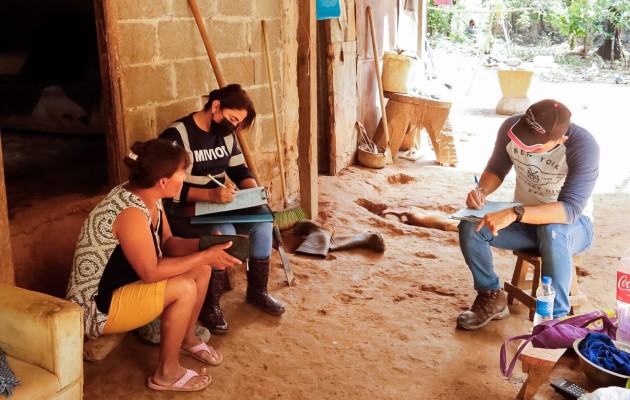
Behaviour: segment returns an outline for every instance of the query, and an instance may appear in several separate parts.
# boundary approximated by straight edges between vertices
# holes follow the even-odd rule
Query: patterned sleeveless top
[[[112,189],[108,194],[90,213],[82,226],[75,251],[73,265],[67,290],[66,299],[80,305],[84,311],[84,325],[85,333],[89,338],[94,339],[100,335],[105,325],[113,291],[118,288],[140,279],[127,260],[122,251],[118,240],[113,236],[112,229],[114,223],[119,214],[127,208],[134,207],[143,211],[147,218],[147,226],[152,232],[157,256],[161,257],[162,204],[160,199],[157,204],[158,212],[158,222],[156,230],[152,230],[150,211],[139,197],[119,185]]]

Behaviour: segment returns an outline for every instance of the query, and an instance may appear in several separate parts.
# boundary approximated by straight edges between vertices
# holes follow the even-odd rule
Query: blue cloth
[[[622,350],[616,348],[610,337],[604,334],[594,333],[589,333],[579,344],[578,349],[584,357],[593,363],[609,371],[625,375],[630,375],[630,354]]]
[[[0,348],[0,395],[8,397],[11,397],[13,389],[21,383],[17,380],[8,365],[4,351]]]
[[[485,225],[479,232],[474,231],[478,222],[461,221],[459,225],[460,247],[465,260],[471,271],[473,276],[475,290],[496,290],[502,287],[498,276],[494,270],[491,247],[510,250],[528,250],[537,249],[543,258],[542,269],[542,275],[551,277],[553,286],[556,292],[553,315],[555,319],[564,316],[570,311],[569,295],[572,276],[572,256],[585,251],[591,246],[593,235],[592,221],[587,216],[580,216],[575,222],[568,224],[556,224],[536,225],[520,223],[513,223],[498,232],[498,236],[494,237]]]
[[[319,20],[338,18],[341,16],[340,1],[338,0],[316,0],[316,19]]]

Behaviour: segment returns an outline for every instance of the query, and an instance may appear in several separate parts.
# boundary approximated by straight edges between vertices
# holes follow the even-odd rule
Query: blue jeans
[[[554,304],[554,319],[566,315],[570,310],[569,295],[573,269],[573,255],[586,251],[591,245],[593,237],[592,221],[587,216],[580,216],[576,221],[570,224],[557,224],[535,225],[520,223],[514,223],[500,230],[495,238],[485,225],[479,232],[474,231],[478,222],[466,221],[461,221],[459,225],[460,247],[466,263],[472,272],[475,290],[496,290],[502,287],[498,276],[494,270],[491,247],[510,250],[538,250],[542,259],[542,275],[551,277],[553,286],[556,292]]]

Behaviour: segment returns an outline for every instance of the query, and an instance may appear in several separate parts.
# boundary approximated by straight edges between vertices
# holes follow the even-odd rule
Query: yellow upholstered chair
[[[83,383],[83,361],[82,357],[83,339],[83,312],[79,306],[68,301],[41,293],[23,289],[0,283],[0,347],[7,355],[8,365],[20,383],[13,392],[12,400],[25,400],[50,399],[59,400],[82,399]]]

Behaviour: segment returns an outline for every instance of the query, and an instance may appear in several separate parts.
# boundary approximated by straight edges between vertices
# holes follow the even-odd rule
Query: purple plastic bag
[[[576,339],[585,337],[590,332],[600,333],[608,335],[611,339],[616,340],[617,318],[616,310],[600,311],[602,310],[576,316],[570,316],[543,322],[538,325],[534,326],[531,334],[527,334],[515,336],[506,339],[501,348],[500,357],[500,367],[502,374],[506,377],[510,377],[519,356],[527,344],[531,342],[533,347],[550,349],[567,348],[572,347],[573,343]],[[508,343],[517,340],[524,340],[517,350],[509,365],[506,368],[506,348]]]

